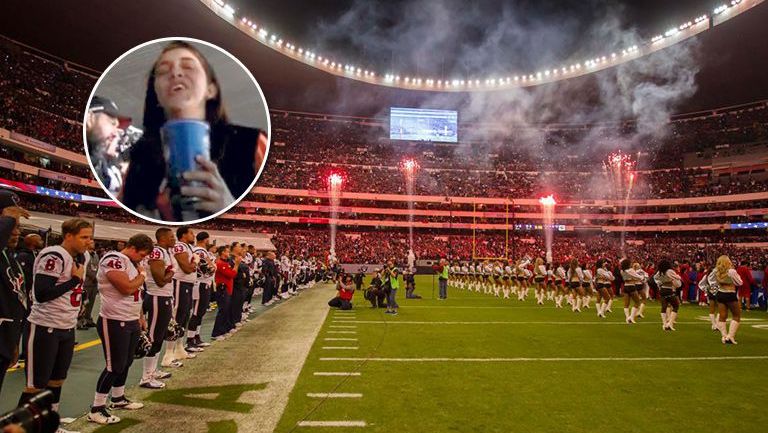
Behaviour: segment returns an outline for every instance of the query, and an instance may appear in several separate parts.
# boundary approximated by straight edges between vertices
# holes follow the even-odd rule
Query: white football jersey
[[[100,261],[97,276],[98,289],[101,296],[101,305],[99,315],[103,318],[122,321],[131,321],[138,320],[140,316],[142,307],[142,290],[140,289],[131,295],[124,295],[110,283],[107,277],[107,273],[117,272],[121,272],[126,274],[130,281],[137,277],[139,273],[136,267],[127,256],[117,251],[113,251],[106,254]]]
[[[61,329],[70,329],[76,326],[81,306],[83,289],[81,283],[59,297],[46,302],[38,302],[35,298],[34,289],[32,295],[33,301],[28,321],[39,326]],[[73,257],[60,245],[45,247],[36,257],[33,267],[33,284],[40,274],[56,278],[56,286],[72,280],[71,272],[74,261]]]
[[[197,281],[197,273],[194,271],[188,274],[183,271],[179,265],[176,256],[178,254],[187,253],[187,259],[192,263],[194,254],[192,248],[189,244],[182,242],[176,242],[176,243],[170,252],[173,260],[174,274],[173,278],[179,281],[189,282],[193,283]]]
[[[162,261],[164,264],[164,269],[173,268],[174,263],[168,250],[159,246],[155,246],[150,254],[143,260],[142,264],[148,273],[146,284],[147,293],[154,296],[173,297],[173,283],[170,282],[161,287],[158,286],[154,279],[149,273],[151,272],[149,262],[152,261]]]

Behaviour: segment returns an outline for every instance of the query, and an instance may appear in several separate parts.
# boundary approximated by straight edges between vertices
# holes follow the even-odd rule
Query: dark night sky
[[[52,2],[10,0],[5,2],[0,19],[0,32],[4,35],[45,51],[101,71],[123,52],[142,42],[159,37],[186,36],[208,40],[231,52],[246,64],[260,83],[272,108],[368,115],[374,114],[383,106],[399,104],[417,104],[424,94],[368,85],[329,75],[287,58],[255,42],[209,12],[207,8],[193,0],[138,1],[64,0]],[[704,109],[768,98],[768,25],[768,4],[764,3],[751,11],[697,37],[700,51],[696,93],[682,104],[679,111]],[[582,30],[596,24],[591,21],[604,15],[604,10],[620,11],[624,26],[632,22],[642,37],[648,38],[701,12],[709,12],[721,2],[652,0],[623,2],[573,1],[543,2],[530,0],[505,3],[506,8],[551,27],[551,21],[566,20],[574,24],[568,28]],[[352,5],[353,1],[231,0],[241,11],[254,10],[249,14],[300,44],[314,42],[322,23],[333,23]],[[348,57],[357,59],[361,55],[360,46],[338,38],[316,41],[329,51],[349,53]],[[398,24],[386,20],[398,18],[398,9],[407,6],[404,0],[378,3],[374,9],[383,16],[384,27]],[[376,59],[389,58],[388,64],[408,67],[407,60],[394,60],[391,52],[370,52],[366,50],[363,54],[376,66]],[[478,2],[479,14],[492,18],[500,9],[499,2]],[[582,34],[564,35],[555,50],[577,47]],[[359,94],[376,103],[338,104],[337,99]],[[472,42],[483,38],[482,30],[469,31],[466,39]],[[521,69],[545,66],[519,60]],[[581,79],[589,87],[589,78]],[[452,67],[447,62],[439,68]]]

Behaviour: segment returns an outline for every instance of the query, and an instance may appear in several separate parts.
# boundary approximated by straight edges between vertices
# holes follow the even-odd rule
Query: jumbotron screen
[[[404,108],[391,107],[390,116],[390,139],[397,140],[441,142],[458,143],[458,111],[430,109]]]

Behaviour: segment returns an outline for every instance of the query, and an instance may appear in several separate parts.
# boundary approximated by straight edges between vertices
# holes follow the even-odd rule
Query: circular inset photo
[[[115,60],[100,77],[90,96],[83,123],[83,133],[87,158],[97,180],[110,197],[131,213],[154,223],[171,224],[194,224],[217,216],[234,206],[252,189],[264,166],[269,151],[270,121],[264,96],[253,76],[239,60],[218,46],[196,39],[178,37],[157,39],[134,47]]]

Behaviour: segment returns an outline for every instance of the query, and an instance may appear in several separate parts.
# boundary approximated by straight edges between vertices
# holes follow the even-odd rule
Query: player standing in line
[[[143,306],[148,325],[148,337],[152,343],[152,347],[143,360],[143,373],[139,385],[144,388],[155,389],[165,388],[165,384],[160,380],[169,378],[171,374],[157,370],[158,356],[162,348],[173,313],[173,286],[172,282],[174,270],[169,248],[173,247],[176,241],[173,231],[165,226],[156,230],[155,235],[157,243],[144,261],[142,267],[149,270],[150,274],[146,281],[146,291]],[[181,367],[181,363],[177,362],[172,366]]]
[[[131,237],[122,251],[113,251],[106,254],[100,259],[97,275],[98,289],[102,300],[97,324],[97,330],[102,344],[106,365],[97,382],[93,404],[87,417],[89,421],[101,424],[112,424],[120,422],[120,418],[110,414],[107,408],[107,398],[111,390],[111,400],[110,409],[138,410],[144,407],[143,403],[129,401],[125,396],[125,385],[129,369],[133,362],[141,331],[148,327],[142,312],[142,291],[147,275],[144,269],[138,264],[153,251],[154,246],[152,241],[147,235],[138,234]]]
[[[195,236],[190,226],[182,226],[177,229],[176,233],[177,241],[171,251],[174,273],[173,279],[174,319],[176,325],[186,329],[188,324],[192,306],[192,291],[197,278],[197,256],[193,253],[191,244],[195,241]],[[186,352],[181,337],[168,342],[161,364],[164,367],[171,367],[175,361],[191,358],[195,358],[194,354]]]
[[[58,413],[62,386],[66,378],[72,360],[75,343],[75,330],[82,301],[84,270],[84,254],[92,241],[93,229],[91,224],[83,219],[75,218],[63,222],[61,228],[63,239],[60,245],[47,247],[40,251],[33,265],[33,283],[32,304],[24,334],[24,342],[27,351],[26,374],[26,386],[19,400],[19,407],[41,392],[47,388],[53,395],[53,410]],[[59,433],[67,431],[59,427]]]
[[[196,244],[192,252],[198,257],[197,278],[196,286],[193,290],[193,301],[192,312],[187,329],[186,351],[199,352],[205,350],[202,348],[210,346],[210,343],[203,342],[200,336],[200,330],[203,318],[207,311],[211,296],[216,268],[215,256],[208,252],[210,235],[203,231],[196,235]]]

